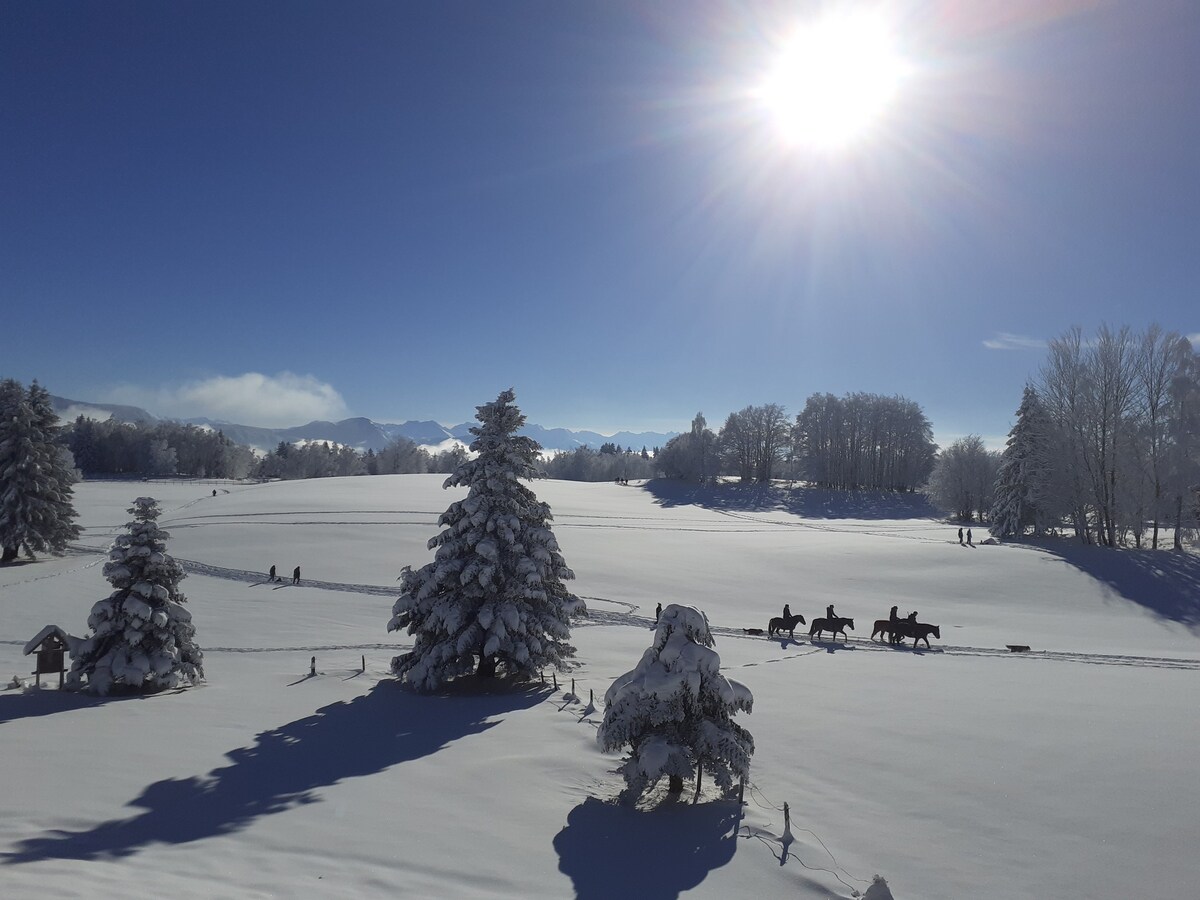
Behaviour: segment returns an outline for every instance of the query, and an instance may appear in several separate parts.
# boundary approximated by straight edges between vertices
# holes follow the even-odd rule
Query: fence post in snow
[[[362,655],[361,671],[365,674],[365,655],[366,654]]]
[[[556,673],[552,672],[553,686],[556,691],[558,688]]]
[[[310,671],[309,675],[311,677],[316,675],[315,660],[315,655],[312,655],[310,663]]]

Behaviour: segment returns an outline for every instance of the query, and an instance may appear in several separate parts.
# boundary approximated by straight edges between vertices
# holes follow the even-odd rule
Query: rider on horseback
[[[785,604],[783,608],[783,613],[782,617],[786,620],[791,618],[790,608],[789,604]]]
[[[833,624],[836,617],[834,611],[834,604],[827,605],[827,618],[830,624]]]

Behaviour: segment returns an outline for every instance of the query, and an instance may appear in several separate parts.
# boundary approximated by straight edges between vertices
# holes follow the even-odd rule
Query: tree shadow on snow
[[[1114,593],[1153,612],[1159,616],[1195,628],[1200,627],[1200,558],[1192,554],[1166,550],[1144,550],[1112,549],[1083,544],[1075,540],[1028,540],[1023,543],[1064,561],[1102,583]]]
[[[736,802],[720,801],[700,804],[668,803],[647,812],[590,797],[570,812],[566,825],[554,838],[553,845],[559,856],[559,870],[572,879],[578,900],[607,900],[619,897],[635,897],[647,900],[674,898],[700,884],[710,872],[731,862],[737,848],[736,830],[740,811]]]
[[[13,721],[50,715],[98,706],[118,700],[133,699],[143,699],[134,697],[99,697],[88,694],[48,688],[40,690],[35,689],[15,690],[0,694],[0,725]]]
[[[783,487],[778,485],[740,484],[701,485],[676,479],[659,478],[648,481],[642,488],[653,496],[655,503],[663,507],[694,506],[725,512],[774,512],[787,513],[810,519],[864,519],[868,520],[919,519],[933,519],[941,521],[942,517],[923,494],[875,490],[837,490],[805,486]]]
[[[55,858],[89,860],[127,857],[154,843],[183,844],[243,829],[259,818],[320,801],[319,789],[347,779],[380,773],[394,765],[433,754],[458,739],[486,731],[498,723],[488,719],[535,705],[549,695],[546,690],[525,686],[514,688],[501,683],[489,694],[466,694],[462,685],[450,696],[421,695],[390,679],[351,701],[333,703],[308,716],[258,735],[254,746],[238,748],[226,754],[231,763],[201,776],[163,780],[150,785],[127,805],[143,811],[135,817],[105,821],[86,831],[53,831],[22,842],[2,859],[7,865]]]

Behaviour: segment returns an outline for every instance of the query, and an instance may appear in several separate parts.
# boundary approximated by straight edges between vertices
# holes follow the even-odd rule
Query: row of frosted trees
[[[453,502],[439,520],[440,532],[428,542],[435,559],[419,568],[405,567],[388,631],[404,631],[414,639],[412,649],[393,658],[392,671],[420,690],[434,690],[446,680],[469,673],[490,678],[499,672],[533,678],[545,667],[563,670],[576,652],[569,642],[571,618],[587,614],[583,602],[567,590],[564,582],[573,579],[551,529],[552,512],[525,483],[537,474],[539,444],[516,433],[524,422],[511,389],[477,410],[478,426],[472,428],[474,458],[464,461],[444,485],[467,488],[466,498]],[[665,776],[672,791],[682,790],[683,780],[695,776],[698,791],[703,770],[724,790],[747,775],[754,744],[751,734],[731,719],[736,712],[752,710],[751,691],[722,675],[706,617],[698,609],[670,604],[661,613],[652,644],[634,669],[616,679],[606,694],[606,711],[597,737],[603,750],[629,749],[623,765],[627,799],[635,799]]]
[[[990,516],[993,535],[1040,533],[1066,524],[1081,541],[1109,546],[1128,545],[1158,547],[1162,528],[1173,527],[1175,549],[1182,547],[1182,531],[1196,524],[1200,503],[1200,357],[1186,337],[1154,326],[1141,333],[1104,327],[1090,340],[1076,327],[1051,342],[1038,384],[1027,387],[1000,464]]]
[[[830,394],[813,394],[793,422],[780,404],[750,406],[729,415],[718,433],[710,431],[702,414],[696,416],[689,431],[674,438],[665,445],[656,461],[665,476],[704,481],[716,475],[737,475],[742,481],[764,483],[781,476],[805,479],[820,486],[842,489],[915,490],[928,479],[937,451],[932,435],[932,426],[918,404],[903,397],[856,393],[839,398]]]
[[[405,630],[414,639],[412,649],[393,658],[393,672],[420,690],[431,690],[460,675],[534,677],[546,667],[565,671],[576,652],[569,642],[571,618],[587,614],[583,602],[564,586],[572,578],[551,528],[552,512],[525,483],[537,474],[539,444],[516,433],[525,421],[510,390],[478,409],[471,459],[464,459],[444,485],[467,487],[467,497],[452,503],[439,520],[440,532],[428,542],[435,559],[418,569],[406,566],[388,630]],[[726,791],[747,774],[755,742],[732,716],[752,709],[753,697],[747,687],[722,675],[707,617],[695,608],[669,604],[660,614],[653,641],[635,668],[615,680],[606,695],[606,711],[597,737],[602,749],[629,751],[621,767],[630,801],[666,777],[672,792],[681,790],[685,779],[694,777],[698,794],[704,770]],[[67,637],[73,660],[66,687],[100,694],[152,692],[194,684],[204,679],[203,657],[180,585],[183,567],[166,552],[167,533],[157,524],[161,509],[153,498],[139,497],[129,510],[133,519],[111,545],[103,573],[115,590],[92,607],[87,638]],[[46,448],[54,448],[53,415],[43,415],[45,429],[34,427],[46,395],[35,385],[28,395],[14,382],[0,383],[0,423],[0,469],[7,485],[16,484],[24,469],[46,465]],[[79,530],[70,523],[70,471],[62,470],[63,507],[54,513],[65,529],[54,542],[58,549]],[[45,478],[19,481],[33,495],[51,483]],[[19,542],[40,546],[46,541],[27,531]]]
[[[81,415],[63,430],[63,440],[72,453],[75,464],[85,476],[100,475],[188,476],[214,478],[242,478],[248,476],[257,462],[251,449],[235,443],[219,431],[190,424],[166,421],[151,424],[93,420]]]

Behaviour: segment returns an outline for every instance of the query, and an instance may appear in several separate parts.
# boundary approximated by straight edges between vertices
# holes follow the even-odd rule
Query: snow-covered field
[[[0,897],[583,897],[851,897],[880,872],[897,900],[1200,897],[1197,841],[1200,651],[1200,570],[1195,557],[1097,551],[1058,545],[959,547],[951,528],[917,514],[900,499],[741,491],[691,495],[684,487],[536,482],[533,490],[554,509],[556,534],[593,616],[575,628],[577,703],[550,687],[484,692],[467,683],[438,696],[415,695],[388,676],[389,660],[407,641],[385,631],[401,566],[425,564],[437,517],[460,492],[441,490],[442,476],[391,476],[249,485],[198,483],[84,483],[75,489],[86,545],[97,550],[0,570],[0,684],[32,671],[23,644],[50,622],[83,635],[90,605],[111,590],[100,574],[103,548],[129,518],[124,509],[137,494],[159,498],[172,554],[188,563],[184,586],[206,657],[207,685],[171,695],[104,701],[50,691],[0,691]],[[639,811],[611,804],[623,783],[593,742],[601,698],[614,677],[632,668],[650,641],[649,625],[656,602],[695,604],[708,614],[726,672],[754,691],[755,712],[739,717],[758,744],[744,807],[710,796]],[[745,635],[741,628],[764,626],[786,603],[810,619],[832,603],[857,626],[845,647]],[[942,627],[930,653],[894,649],[866,639],[892,603]],[[286,578],[300,564],[302,585],[265,583],[271,564]],[[785,801],[795,840],[782,855]],[[1010,643],[1032,645],[1029,655],[1005,651]]]

